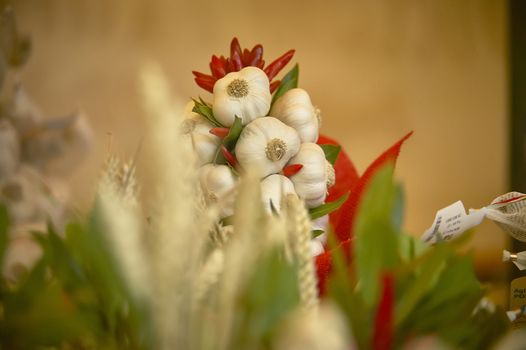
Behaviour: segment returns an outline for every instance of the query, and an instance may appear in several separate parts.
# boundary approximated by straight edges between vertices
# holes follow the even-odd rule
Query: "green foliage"
[[[229,129],[227,136],[223,139],[221,144],[225,146],[228,150],[232,151],[235,147],[237,141],[240,136],[243,129],[242,121],[240,117],[235,116],[235,119],[233,124]],[[236,169],[230,165],[224,156],[221,150],[221,146],[219,146],[216,151],[214,158],[214,164],[221,164],[228,165],[235,174],[237,174]]]
[[[309,209],[309,214],[311,219],[314,220],[330,213],[340,208],[347,199],[350,193],[346,193],[340,197],[336,200],[335,201],[326,203],[314,208]]]
[[[356,228],[356,239],[353,246],[354,262],[352,271],[344,264],[341,252],[335,256],[335,271],[329,283],[329,297],[337,302],[346,316],[351,330],[360,349],[370,349],[375,313],[379,302],[380,278],[386,272],[392,273],[396,282],[393,328],[395,348],[403,345],[408,339],[433,334],[455,348],[470,349],[488,348],[507,330],[509,323],[503,311],[498,308],[494,313],[483,310],[474,311],[485,293],[476,277],[470,256],[459,255],[457,249],[467,240],[463,238],[449,242],[442,242],[432,247],[425,246],[422,242],[401,232],[400,226],[403,211],[402,188],[392,183],[393,168],[388,165],[379,171],[370,183],[360,205]]]
[[[398,238],[394,228],[391,214],[395,197],[395,189],[392,183],[393,167],[383,167],[373,179],[361,202],[356,228],[356,241],[354,253],[357,265],[357,274],[360,281],[364,299],[369,308],[378,299],[380,272],[392,270],[399,261],[398,252]]]
[[[225,127],[215,119],[212,108],[210,105],[200,98],[199,101],[194,99],[193,98],[194,103],[194,107],[193,107],[192,111],[199,114],[204,117],[211,123],[215,126],[218,127]]]
[[[279,325],[284,319],[299,303],[299,294],[297,282],[297,269],[295,265],[285,262],[280,249],[273,249],[261,257],[240,295],[234,334],[230,349],[252,349],[259,348],[260,344],[264,343],[268,344]]]
[[[235,119],[233,124],[230,128],[228,134],[223,140],[223,144],[226,148],[230,150],[233,149],[243,129],[242,121],[240,117],[235,116]]]
[[[326,231],[323,230],[312,230],[312,233],[311,238],[315,238],[321,235]]]
[[[337,145],[325,144],[320,145],[320,146],[323,150],[325,154],[325,158],[334,166],[335,163],[341,150],[341,146]]]
[[[99,210],[97,205],[89,223],[84,225],[74,223],[67,226],[65,238],[59,237],[50,225],[46,234],[35,234],[34,238],[42,246],[43,254],[41,258],[23,280],[2,291],[1,305],[3,309],[3,316],[0,323],[0,339],[1,348],[12,348],[23,349],[44,346],[58,347],[66,343],[82,349],[85,344],[97,344],[97,348],[118,349],[143,349],[152,348],[153,342],[152,328],[146,306],[134,298],[123,278],[104,238]]]
[[[501,309],[494,312],[475,308],[485,293],[474,273],[470,257],[457,252],[466,239],[443,242],[431,247],[412,237],[400,232],[403,204],[401,187],[393,184],[393,169],[389,166],[380,170],[367,188],[359,207],[353,250],[353,264],[349,266],[341,249],[333,249],[333,274],[328,283],[328,297],[340,307],[359,349],[370,349],[380,291],[380,276],[389,271],[395,281],[394,317],[392,323],[394,348],[400,348],[408,339],[433,334],[455,348],[470,349],[487,348],[506,331],[509,323]],[[134,296],[106,239],[102,208],[96,204],[86,223],[72,223],[66,227],[65,237],[61,237],[49,226],[47,234],[35,234],[34,238],[42,247],[44,254],[31,271],[16,285],[1,281],[0,348],[29,349],[43,347],[59,348],[66,345],[75,348],[128,349],[155,349],[154,325],[149,313],[149,305]],[[237,288],[235,301],[232,305],[234,318],[227,345],[232,349],[270,348],[285,318],[299,306],[298,267],[284,258],[283,247],[262,251],[253,268]],[[0,256],[4,253],[9,222],[6,209],[0,206]],[[206,321],[192,326],[215,329],[214,316],[218,306],[212,303],[202,315]],[[221,300],[219,293],[210,300]],[[202,332],[194,331],[197,336]]]
[[[277,99],[290,89],[297,88],[298,84],[299,74],[299,66],[297,63],[284,77],[281,82],[274,94],[271,103],[271,107]]]

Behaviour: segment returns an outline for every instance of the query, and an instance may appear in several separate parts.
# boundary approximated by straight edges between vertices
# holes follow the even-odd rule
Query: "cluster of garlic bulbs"
[[[264,71],[256,67],[246,67],[238,71],[229,73],[215,83],[213,90],[213,102],[211,107],[215,120],[222,126],[213,125],[211,121],[199,114],[192,111],[195,102],[189,103],[185,112],[183,131],[192,143],[200,166],[200,182],[207,204],[218,203],[221,217],[233,216],[233,207],[238,173],[249,168],[259,173],[261,180],[262,201],[268,213],[279,213],[282,199],[289,194],[294,194],[303,200],[308,208],[314,208],[324,204],[329,186],[334,184],[334,169],[326,159],[324,151],[316,142],[318,138],[320,122],[319,112],[313,105],[309,95],[305,90],[298,88],[289,89],[272,104],[272,98],[269,88],[269,80]],[[228,149],[224,147],[223,140],[235,123],[237,117],[241,120],[242,129],[236,142]],[[323,251],[322,245],[324,237],[322,236],[314,248],[314,254]],[[313,229],[325,229],[327,218],[323,217],[320,225],[313,224]],[[229,163],[218,164],[217,157],[221,151]]]

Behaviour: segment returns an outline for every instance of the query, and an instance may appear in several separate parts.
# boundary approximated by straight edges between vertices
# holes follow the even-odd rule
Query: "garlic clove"
[[[229,73],[215,83],[213,92],[214,94],[213,109],[214,117],[222,124],[228,127],[233,124],[236,116],[241,118],[243,126],[258,118],[266,116],[270,108],[271,98],[268,78],[264,71],[255,67],[246,67],[239,71]]]
[[[320,146],[314,143],[302,143],[299,151],[295,156],[290,159],[289,164],[302,164],[303,168],[296,174],[290,177],[298,196],[304,200],[308,208],[316,207],[324,203],[327,192],[327,178],[325,154]]]
[[[298,133],[302,142],[316,142],[319,134],[319,111],[313,106],[309,95],[305,90],[298,88],[289,90],[279,98],[277,100],[274,104],[269,114],[297,130]]]
[[[275,118],[271,117],[265,117],[256,119],[247,125],[242,131],[235,148],[237,159],[242,168],[247,168],[249,167],[257,169],[261,177],[263,177],[280,172],[287,163],[300,149],[300,139],[296,131]]]
[[[212,162],[216,154],[218,148],[221,143],[221,139],[218,137],[210,133],[210,130],[214,128],[212,124],[202,116],[192,111],[194,104],[191,100],[186,106],[184,112],[183,111],[184,119],[181,128],[183,134],[187,135],[188,141],[192,143],[193,148],[196,154],[197,164],[199,166]]]
[[[234,204],[237,180],[230,168],[225,165],[206,164],[199,169],[199,179],[202,190],[205,197],[205,200],[208,205],[218,205],[220,212],[220,217],[223,218],[234,214]]]
[[[278,174],[274,174],[267,177],[261,181],[261,190],[264,207],[267,213],[272,214],[274,209],[279,213],[281,209],[281,205],[282,199],[286,197],[288,194],[292,194],[296,195],[292,182],[286,177]]]

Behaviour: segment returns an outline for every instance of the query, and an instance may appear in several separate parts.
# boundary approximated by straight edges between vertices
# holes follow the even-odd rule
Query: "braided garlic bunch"
[[[282,201],[287,195],[293,194],[303,200],[307,208],[315,208],[324,204],[329,187],[333,185],[335,176],[333,167],[326,159],[324,150],[316,143],[319,133],[320,119],[319,112],[313,105],[309,95],[305,90],[298,88],[291,88],[272,99],[269,87],[269,80],[264,71],[256,67],[246,67],[238,71],[229,73],[215,82],[213,89],[213,104],[208,104],[202,100],[191,102],[187,105],[183,130],[192,144],[200,167],[200,182],[207,204],[219,204],[221,218],[233,215],[234,198],[239,174],[249,168],[259,174],[263,204],[269,214],[279,214]],[[313,230],[321,229],[325,231],[327,218],[323,217],[321,227],[313,226]],[[321,236],[314,251],[319,252],[325,237]]]

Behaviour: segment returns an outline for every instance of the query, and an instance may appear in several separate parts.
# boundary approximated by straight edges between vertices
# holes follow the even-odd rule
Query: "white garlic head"
[[[277,119],[272,117],[265,117],[256,119],[247,125],[242,131],[235,148],[236,157],[241,167],[246,168],[251,167],[257,170],[261,177],[280,172],[290,159],[297,153],[300,148],[300,139],[297,132]]]
[[[214,126],[204,117],[192,111],[195,102],[191,101],[186,105],[184,113],[184,119],[181,126],[181,132],[189,138],[187,139],[191,142],[196,155],[197,165],[200,166],[213,161],[218,148],[221,142],[220,138],[210,133],[210,131]]]
[[[327,192],[327,183],[326,160],[324,151],[320,146],[314,143],[302,143],[299,151],[295,156],[290,159],[289,164],[300,164],[304,166],[298,173],[290,177],[293,183],[298,196],[304,200],[308,208],[316,207],[324,203]]]
[[[225,165],[206,164],[199,169],[199,177],[200,183],[206,203],[209,205],[217,205],[220,210],[220,217],[222,218],[233,215],[234,211],[235,189],[236,191],[237,180],[231,169]]]
[[[280,97],[277,100],[271,108],[270,115],[280,120],[286,124],[294,128],[298,133],[302,142],[316,142],[319,134],[319,121],[318,117],[319,113],[312,104],[310,97],[306,91],[300,88],[295,88],[288,91]]]
[[[229,73],[215,83],[213,91],[214,96],[213,107],[214,117],[223,125],[229,127],[234,123],[236,116],[241,118],[243,126],[258,118],[266,116],[270,108],[271,98],[268,78],[264,71],[255,67],[245,67],[239,71]]]
[[[261,182],[261,190],[263,203],[265,209],[269,214],[273,212],[272,208],[279,213],[281,209],[281,203],[283,198],[285,198],[289,194],[297,195],[296,194],[293,183],[286,177],[282,175],[278,174],[274,174],[264,178]]]

